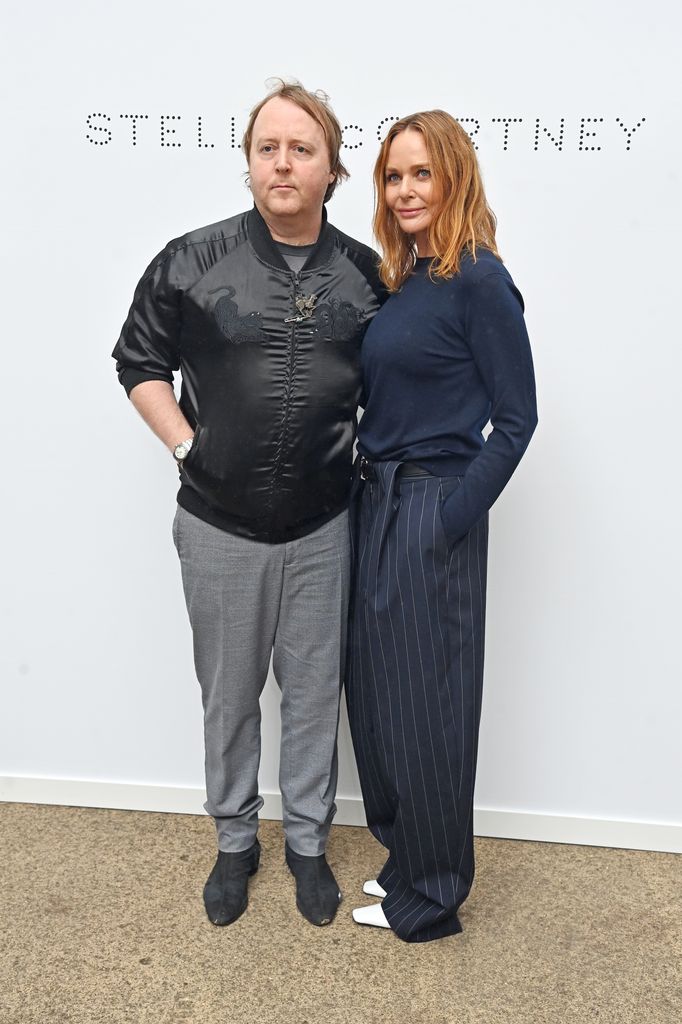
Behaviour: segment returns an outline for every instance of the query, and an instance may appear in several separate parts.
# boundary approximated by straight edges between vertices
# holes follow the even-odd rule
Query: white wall
[[[370,242],[371,173],[380,121],[436,105],[480,122],[477,143],[503,255],[525,296],[538,380],[541,424],[523,464],[492,514],[487,663],[477,800],[482,815],[518,816],[516,834],[531,835],[527,818],[659,823],[681,836],[680,757],[679,533],[680,463],[676,439],[680,361],[678,308],[680,117],[677,84],[677,6],[663,1],[552,5],[541,3],[330,5],[301,0],[296,5],[153,2],[109,4],[32,2],[6,11],[2,132],[9,159],[3,168],[3,452],[2,721],[0,725],[0,795],[25,798],[21,780],[83,780],[193,791],[204,784],[200,703],[170,526],[177,480],[170,459],[128,405],[109,358],[139,275],[167,239],[250,206],[237,147],[249,109],[272,74],[293,75],[328,92],[347,133],[346,161],[353,175],[330,204],[332,222]],[[277,695],[271,679],[264,698],[263,791],[277,790]],[[348,731],[343,725],[340,796],[359,796]],[[31,799],[58,799],[55,782],[32,782]],[[167,121],[181,147],[161,146],[161,115],[181,116]],[[197,115],[212,148],[196,146]],[[557,136],[561,117],[565,133],[560,151],[541,128]],[[132,147],[132,114],[145,114]],[[499,118],[512,118],[506,151]],[[559,837],[582,841],[570,821]],[[536,117],[541,119],[539,148],[534,150]],[[630,142],[618,119],[635,132]]]

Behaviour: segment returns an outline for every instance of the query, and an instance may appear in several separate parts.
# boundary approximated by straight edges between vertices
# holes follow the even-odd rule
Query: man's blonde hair
[[[271,91],[251,110],[248,123],[241,144],[248,164],[249,161],[253,128],[257,116],[266,103],[274,97],[280,97],[295,104],[315,120],[321,126],[327,145],[330,164],[330,172],[334,174],[334,180],[329,184],[324,197],[325,203],[330,199],[339,183],[350,176],[340,157],[340,150],[342,143],[342,129],[329,103],[329,97],[320,90],[313,92],[308,91],[298,82],[287,83],[282,79],[276,79]]]

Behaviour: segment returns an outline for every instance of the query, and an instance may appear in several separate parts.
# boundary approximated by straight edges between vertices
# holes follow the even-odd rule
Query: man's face
[[[256,205],[266,221],[272,219],[280,221],[284,218],[302,219],[318,217],[321,213],[325,193],[334,176],[330,171],[329,153],[322,128],[311,116],[291,101],[274,96],[261,109],[254,122],[251,146],[248,160],[251,189]]]

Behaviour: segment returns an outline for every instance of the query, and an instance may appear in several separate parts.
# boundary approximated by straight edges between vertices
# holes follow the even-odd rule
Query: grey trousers
[[[337,739],[340,691],[345,655],[350,566],[348,521],[346,511],[307,537],[282,544],[265,544],[233,535],[208,524],[178,506],[172,532],[180,560],[185,598],[193,634],[194,660],[203,700],[207,799],[204,809],[215,818],[219,850],[235,853],[249,848],[255,840],[262,799],[257,791],[261,744],[259,699],[267,678],[271,653],[274,673],[281,691],[281,737],[279,781],[282,798],[284,828],[289,846],[300,855],[315,856],[323,853],[334,813],[337,776]]]

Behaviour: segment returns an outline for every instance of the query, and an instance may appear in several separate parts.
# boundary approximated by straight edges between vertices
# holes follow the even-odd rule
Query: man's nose
[[[285,149],[279,149],[277,155],[275,164],[277,171],[288,171],[290,168],[290,159],[288,151]]]

